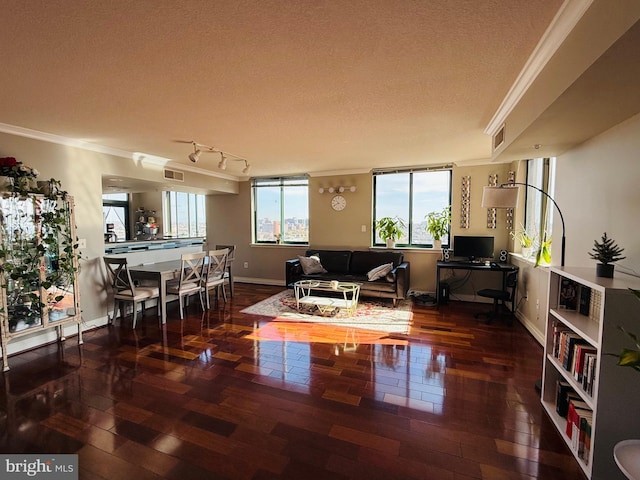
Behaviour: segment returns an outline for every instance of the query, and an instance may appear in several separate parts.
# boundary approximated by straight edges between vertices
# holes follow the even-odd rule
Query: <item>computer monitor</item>
[[[482,259],[491,259],[494,255],[494,237],[480,236],[465,236],[455,235],[453,243],[455,257],[462,257],[472,261]]]

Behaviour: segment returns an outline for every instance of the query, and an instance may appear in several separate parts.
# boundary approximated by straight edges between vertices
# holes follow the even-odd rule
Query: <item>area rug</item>
[[[345,310],[341,310],[334,316],[325,316],[321,314],[299,312],[296,307],[296,302],[293,290],[286,290],[242,310],[241,313],[271,317],[276,321],[283,322],[307,322],[325,325],[332,325],[341,327],[361,329],[379,332],[396,333],[408,333],[412,319],[411,302],[399,300],[396,308],[392,306],[391,300],[379,301],[368,299],[360,299],[355,315],[349,315]]]

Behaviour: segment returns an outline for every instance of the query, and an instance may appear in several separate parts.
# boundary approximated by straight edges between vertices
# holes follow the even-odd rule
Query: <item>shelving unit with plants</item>
[[[640,289],[640,279],[622,274],[612,278],[597,277],[593,268],[571,267],[550,267],[549,310],[547,314],[541,399],[543,407],[569,447],[588,478],[599,479],[625,479],[614,462],[613,451],[619,441],[637,437],[640,430],[640,417],[635,406],[640,395],[640,372],[618,365],[618,355],[633,344],[627,332],[637,332],[640,326],[639,301],[633,291]],[[575,410],[564,416],[570,399]]]
[[[75,229],[73,198],[59,188],[61,184],[53,179],[37,186],[32,169],[19,169],[23,174],[13,177],[0,188],[0,332],[4,372],[9,369],[7,347],[8,343],[18,338],[55,327],[59,342],[64,340],[64,326],[71,324],[78,326],[78,342],[82,344],[81,317],[78,286],[78,259]],[[15,166],[10,169],[0,168],[0,173],[12,173]]]

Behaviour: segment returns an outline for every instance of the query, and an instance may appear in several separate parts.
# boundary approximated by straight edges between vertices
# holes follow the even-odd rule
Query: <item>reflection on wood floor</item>
[[[278,287],[236,284],[233,300],[203,314],[197,301],[190,304],[185,321],[180,321],[176,303],[169,305],[169,322],[161,329],[151,307],[133,332],[130,316],[112,326],[87,332],[82,347],[71,338],[60,348],[53,344],[12,357],[0,399],[0,453],[79,453],[80,479],[386,479],[583,479],[582,472],[543,412],[533,383],[541,376],[542,349],[517,321],[510,328],[498,320],[487,326],[472,317],[487,305],[451,303],[441,308],[413,306],[413,323],[409,335],[392,335],[298,323],[275,325],[269,318],[239,313],[242,309],[282,290]]]

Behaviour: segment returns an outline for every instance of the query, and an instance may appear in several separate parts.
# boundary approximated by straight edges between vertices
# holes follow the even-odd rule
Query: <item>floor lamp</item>
[[[516,182],[514,183],[502,184],[497,187],[493,187],[485,186],[483,190],[482,206],[486,208],[516,208],[518,204],[518,200],[519,186],[529,187],[538,191],[544,195],[553,203],[559,214],[561,220],[562,226],[561,257],[561,266],[565,266],[565,227],[564,218],[560,209],[555,201],[550,195],[539,188],[529,184]],[[538,379],[535,384],[536,390],[541,391],[542,385],[542,380]]]
[[[561,266],[565,266],[565,246],[566,242],[565,235],[565,226],[563,214],[554,199],[547,193],[539,188],[529,184],[528,183],[509,183],[494,187],[485,186],[483,190],[482,207],[487,208],[516,208],[518,204],[518,199],[519,185],[535,189],[547,197],[553,203],[559,214],[562,225],[561,254]]]

